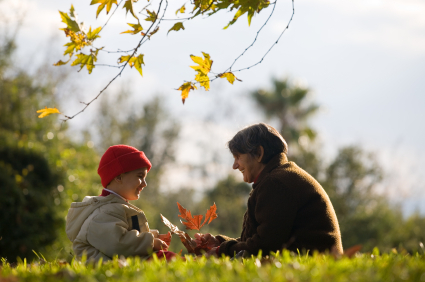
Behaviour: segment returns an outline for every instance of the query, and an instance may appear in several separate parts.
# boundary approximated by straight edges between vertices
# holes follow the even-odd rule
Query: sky
[[[199,90],[191,93],[184,106],[177,89],[183,82],[194,79],[194,71],[189,67],[192,63],[189,55],[201,56],[202,52],[208,53],[214,61],[212,71],[219,73],[225,70],[253,41],[257,32],[270,14],[271,7],[254,17],[249,27],[245,16],[226,30],[222,29],[231,20],[233,13],[221,12],[209,18],[186,21],[184,31],[166,33],[174,22],[164,21],[161,30],[139,50],[146,56],[142,79],[135,69],[126,69],[107,94],[111,95],[123,83],[127,83],[133,92],[132,100],[144,101],[161,92],[172,113],[184,123],[177,159],[183,163],[218,159],[219,166],[210,165],[214,175],[224,175],[230,172],[231,158],[224,144],[240,129],[249,124],[266,120],[247,97],[253,89],[268,88],[272,77],[280,78],[288,77],[313,89],[312,101],[321,105],[322,110],[313,121],[326,156],[330,160],[341,146],[357,144],[376,153],[386,172],[386,179],[381,188],[395,200],[402,199],[404,211],[408,214],[417,210],[425,215],[425,181],[423,177],[425,170],[425,19],[425,2],[421,0],[360,0],[356,1],[336,0],[295,0],[295,16],[288,29],[260,65],[234,74],[243,81],[232,85],[222,80],[212,82],[210,91]],[[16,0],[1,0],[0,5],[1,17],[7,18],[12,26],[20,18],[24,18],[17,38],[20,48],[18,54],[22,61],[29,60],[35,65],[46,59],[50,65],[61,59],[66,40],[59,28],[63,27],[57,10],[68,11],[72,3],[86,26],[100,27],[108,18],[104,12],[95,19],[96,7],[88,5],[88,0]],[[292,13],[291,0],[278,0],[272,16],[259,35],[257,41],[235,65],[236,69],[247,67],[259,61],[276,40],[287,25]],[[81,89],[74,101],[70,100],[62,111],[72,115],[81,108],[80,99],[87,101],[96,95],[118,72],[117,68],[97,67],[90,76],[85,69],[74,76]],[[124,50],[134,48],[140,37],[118,33],[129,29],[126,22],[135,23],[131,16],[125,16],[125,11],[119,8],[102,33],[98,44],[108,50]],[[188,183],[188,171],[181,168],[169,171],[166,183],[170,188]],[[99,63],[115,65],[119,55],[103,53],[99,56]],[[185,1],[170,1],[167,18],[176,18],[174,13]],[[72,121],[71,127],[84,127],[90,110]],[[211,184],[212,179],[196,184],[201,190]],[[212,141],[215,149],[207,153],[204,147]],[[39,55],[46,49],[50,50],[51,56]],[[214,150],[222,152],[217,156],[211,155]],[[140,0],[137,7],[146,5]],[[148,22],[142,21],[142,25],[148,27]]]

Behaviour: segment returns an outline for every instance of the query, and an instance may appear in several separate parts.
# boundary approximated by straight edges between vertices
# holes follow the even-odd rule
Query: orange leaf
[[[178,207],[181,215],[177,215],[186,221],[181,221],[186,227],[188,229],[194,230],[194,229],[199,231],[201,227],[205,225],[208,221],[208,225],[213,219],[217,218],[217,216],[216,212],[217,208],[215,204],[209,208],[209,209],[206,214],[206,217],[203,223],[201,224],[203,216],[204,215],[198,215],[192,216],[191,211],[186,209],[177,202]]]
[[[177,215],[186,221],[181,221],[186,227],[188,229],[192,230],[194,229],[199,230],[201,227],[202,217],[204,216],[200,215],[195,215],[193,218],[190,211],[186,209],[177,202],[178,207],[180,212],[180,215]]]
[[[214,205],[210,207],[207,211],[206,216],[204,221],[200,227],[204,226],[207,222],[208,220],[208,224],[213,220],[219,216],[216,213],[217,208],[214,202]]]

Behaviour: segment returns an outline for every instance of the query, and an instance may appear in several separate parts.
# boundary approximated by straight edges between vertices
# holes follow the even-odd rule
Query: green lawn
[[[129,259],[125,261],[115,260],[104,264],[88,265],[80,262],[74,261],[69,264],[58,261],[52,262],[38,262],[28,263],[24,261],[14,265],[9,265],[3,258],[3,265],[0,270],[0,282],[27,281],[142,281],[197,281],[248,281],[252,282],[269,281],[405,281],[425,281],[425,254],[417,254],[413,255],[392,253],[379,255],[376,250],[373,254],[359,254],[352,258],[335,259],[331,256],[327,255],[299,256],[286,252],[264,259],[254,257],[246,259],[232,260],[228,258],[201,258],[195,259],[190,256],[186,256],[186,261],[180,260],[169,262],[155,259],[151,261],[141,261],[137,258]]]

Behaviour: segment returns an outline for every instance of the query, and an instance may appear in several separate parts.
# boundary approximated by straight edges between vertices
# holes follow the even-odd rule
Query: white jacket
[[[128,203],[114,194],[106,196],[85,197],[82,202],[78,202],[72,203],[67,216],[66,225],[66,234],[73,244],[73,249],[77,258],[80,260],[84,252],[87,256],[87,260],[93,261],[97,261],[101,258],[105,261],[109,260],[115,255],[147,257],[153,252],[154,236],[150,231],[148,223],[144,212],[135,206]]]

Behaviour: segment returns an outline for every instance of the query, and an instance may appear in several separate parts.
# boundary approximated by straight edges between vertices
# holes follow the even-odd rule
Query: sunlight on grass
[[[312,256],[295,255],[285,251],[283,253],[264,258],[258,257],[253,257],[246,259],[214,258],[208,259],[204,257],[198,258],[186,255],[185,260],[179,259],[169,262],[155,258],[150,261],[144,261],[137,258],[120,259],[117,257],[112,261],[105,263],[100,262],[91,264],[74,260],[69,263],[61,261],[46,262],[42,257],[38,260],[29,263],[24,259],[13,265],[2,259],[2,265],[0,269],[0,281],[145,281],[250,281],[254,282],[267,281],[425,281],[425,255],[417,253],[413,255],[393,253],[379,255],[375,254],[359,254],[352,258],[344,258],[336,260],[331,256],[316,254]]]

